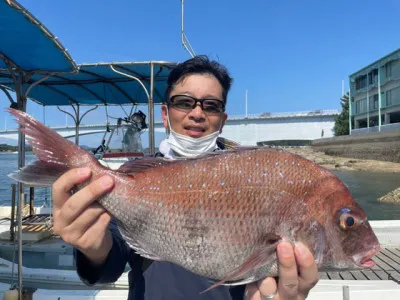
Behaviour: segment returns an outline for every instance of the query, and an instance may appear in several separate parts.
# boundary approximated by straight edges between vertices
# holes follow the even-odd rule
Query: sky
[[[348,91],[348,76],[365,66],[400,47],[400,24],[398,20],[400,1],[394,0],[329,0],[283,0],[279,1],[261,0],[185,0],[185,32],[196,53],[208,55],[226,66],[234,80],[228,99],[227,115],[245,115],[245,94],[248,90],[248,114],[254,114],[322,109],[340,109],[340,97],[342,93],[342,79]],[[20,0],[19,2],[44,24],[63,44],[77,63],[159,60],[181,62],[191,57],[181,45],[181,0],[120,0],[116,1],[102,0]],[[46,108],[46,123],[50,125],[65,125],[66,117],[54,108]],[[0,129],[17,127],[10,117],[0,109]],[[43,119],[43,108],[29,101],[27,111],[39,120]],[[104,109],[88,114],[84,124],[98,123],[99,118],[104,118]],[[0,102],[6,108],[10,102],[0,93]],[[154,118],[160,119],[159,109]],[[67,123],[73,124],[70,118]],[[141,109],[147,114],[146,108]]]

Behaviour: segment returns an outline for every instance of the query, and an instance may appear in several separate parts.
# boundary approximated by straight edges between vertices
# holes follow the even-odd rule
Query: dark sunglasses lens
[[[203,101],[203,108],[206,113],[213,113],[215,114],[220,113],[224,111],[224,105],[221,101],[212,99],[207,99]]]
[[[178,96],[173,96],[170,100],[170,106],[176,109],[184,111],[188,111],[192,110],[195,106],[196,102],[200,101],[201,102],[204,113],[209,114],[218,114],[224,111],[225,107],[223,102],[219,100],[215,99],[211,99],[197,100],[197,101],[193,98],[187,96],[181,95],[176,95]]]
[[[182,96],[179,96],[171,98],[171,106],[177,109],[185,110],[189,110],[193,109],[193,108],[195,101],[194,99],[188,97]]]

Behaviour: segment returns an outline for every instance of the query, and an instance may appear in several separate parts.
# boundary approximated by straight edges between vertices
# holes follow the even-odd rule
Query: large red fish
[[[114,171],[101,165],[93,156],[23,112],[8,109],[16,118],[39,160],[9,176],[26,184],[49,186],[68,169],[85,166],[92,169],[92,180],[107,174],[115,179],[115,188],[97,201],[119,221],[119,227],[128,244],[140,254],[154,260],[163,260],[175,263],[195,273],[218,280],[220,284],[242,284],[258,280],[264,277],[277,275],[276,245],[282,240],[293,242],[300,241],[311,249],[320,270],[339,270],[369,268],[375,264],[370,258],[380,250],[379,243],[368,222],[365,213],[354,200],[346,186],[332,173],[312,162],[294,154],[262,148],[223,151],[199,158],[174,161],[157,158],[146,158],[124,164],[120,169]]]

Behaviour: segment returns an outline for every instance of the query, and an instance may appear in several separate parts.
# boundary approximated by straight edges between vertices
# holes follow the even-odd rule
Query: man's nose
[[[195,108],[192,109],[189,114],[189,117],[191,117],[195,119],[204,119],[205,117],[204,111],[202,109],[200,103],[196,103],[196,104]]]

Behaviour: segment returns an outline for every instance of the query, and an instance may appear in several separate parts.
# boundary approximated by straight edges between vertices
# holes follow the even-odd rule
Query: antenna
[[[182,11],[181,15],[182,17],[181,34],[181,38],[183,47],[187,50],[189,54],[193,57],[196,55],[185,33],[184,32],[184,0],[181,0],[181,5]]]
[[[345,93],[344,90],[344,80],[342,80],[342,95],[343,97]]]
[[[248,115],[248,92],[246,89],[245,98],[245,116],[247,119]]]

